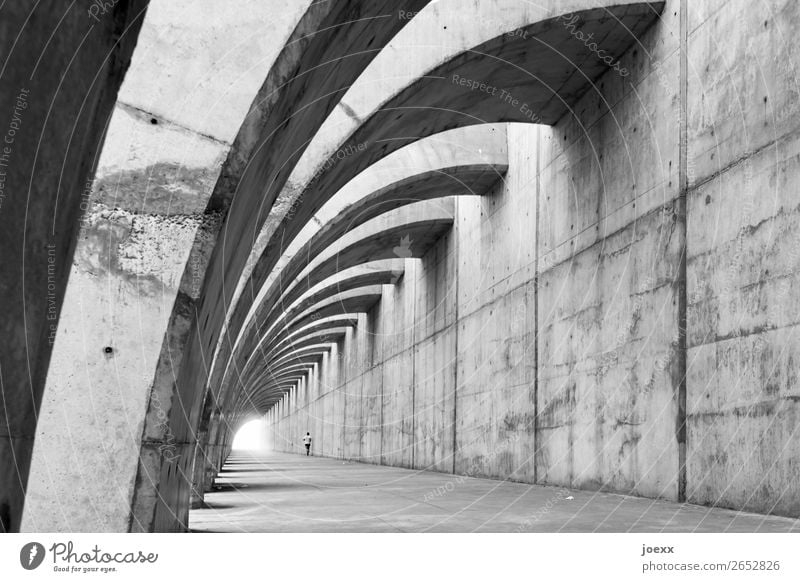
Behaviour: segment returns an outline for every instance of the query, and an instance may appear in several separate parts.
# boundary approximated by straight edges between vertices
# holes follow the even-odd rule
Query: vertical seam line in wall
[[[415,429],[416,423],[416,403],[415,399],[416,387],[416,379],[415,375],[416,363],[416,306],[418,298],[418,274],[414,268],[413,279],[413,292],[411,293],[412,305],[411,363],[411,387],[412,391],[411,416],[411,469],[415,468],[416,433]],[[407,273],[407,270],[404,264],[404,269]]]
[[[378,465],[383,465],[383,448],[385,426],[384,425],[384,393],[385,383],[384,381],[385,367],[381,358],[380,371],[380,380],[381,384],[380,393],[380,435],[379,448]],[[381,295],[380,311],[379,315],[383,316],[383,309],[384,301],[382,290]],[[381,350],[380,356],[383,357],[383,340],[378,348]],[[378,347],[376,342],[376,347]]]
[[[680,9],[680,42],[681,46],[679,78],[680,88],[679,187],[678,211],[676,219],[682,222],[680,231],[682,232],[677,288],[678,298],[678,384],[678,394],[676,428],[676,437],[678,448],[677,500],[685,503],[686,498],[687,472],[686,468],[687,442],[686,417],[687,387],[686,383],[687,365],[687,260],[688,251],[687,235],[688,145],[688,0],[681,0]]]
[[[460,229],[459,225],[460,211],[459,196],[454,197],[455,214],[454,227],[452,231],[453,240],[454,276],[455,281],[454,286],[455,299],[454,320],[455,331],[454,336],[454,345],[453,358],[454,372],[453,395],[452,446],[452,474],[456,474],[457,442],[457,402],[458,380],[459,334],[460,336],[459,306],[460,298],[459,293],[460,239]]]
[[[539,423],[539,338],[538,314],[539,300],[539,247],[540,225],[539,213],[540,207],[542,130],[539,126],[536,131],[536,162],[534,218],[534,263],[533,332],[534,336],[533,341],[534,355],[533,360],[534,376],[533,380],[534,402],[534,425],[533,432],[534,436],[533,449],[533,482],[538,484],[538,471],[539,441],[538,429]]]
[[[358,341],[357,335],[361,335],[359,329],[362,317],[358,314],[355,328],[353,333],[354,345],[358,348],[359,392],[358,408],[359,412],[358,429],[358,462],[363,462],[363,440],[362,436],[364,428],[364,403],[363,396],[364,378],[366,355],[366,349],[362,352],[363,342]],[[368,327],[365,319],[364,324],[364,329]]]

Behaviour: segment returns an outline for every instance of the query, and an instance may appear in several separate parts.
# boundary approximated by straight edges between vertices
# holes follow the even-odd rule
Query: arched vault
[[[625,2],[604,8],[578,1],[558,2],[558,10],[509,1],[489,3],[499,17],[465,29],[443,52],[422,57],[396,82],[383,83],[379,92],[365,81],[370,79],[369,63],[403,26],[394,18],[377,19],[377,14],[390,14],[400,8],[396,2],[316,4],[306,14],[266,81],[258,108],[264,115],[258,128],[242,141],[251,145],[229,155],[248,158],[241,175],[226,183],[225,219],[209,262],[199,303],[191,308],[191,330],[174,341],[168,331],[165,358],[181,353],[181,366],[175,382],[176,412],[170,415],[169,431],[182,443],[181,471],[163,465],[139,470],[159,492],[153,524],[154,529],[179,530],[185,522],[185,504],[190,485],[181,475],[192,474],[196,442],[200,458],[204,457],[212,415],[225,390],[239,385],[239,372],[260,340],[255,323],[272,311],[285,295],[289,304],[308,289],[292,291],[305,277],[309,287],[322,281],[346,266],[392,257],[404,236],[425,248],[449,227],[446,220],[430,219],[394,228],[386,217],[428,203],[422,201],[400,208],[399,198],[430,198],[461,174],[463,182],[485,192],[502,172],[484,165],[426,173],[369,190],[376,198],[353,201],[351,219],[361,215],[373,217],[348,233],[346,223],[330,220],[321,227],[317,247],[322,254],[305,267],[288,256],[286,267],[275,270],[285,252],[324,205],[359,175],[411,144],[449,130],[490,123],[518,122],[552,124],[570,113],[571,106],[593,88],[593,82],[608,69],[608,63],[570,33],[569,18],[580,18],[583,34],[591,33],[609,54],[622,55],[656,18],[664,3]],[[418,32],[457,3],[443,2],[422,13]],[[317,309],[318,316],[355,312],[342,303]],[[374,229],[357,244],[347,238],[365,227]],[[362,20],[344,19],[345,10],[357,9]],[[297,33],[311,29],[324,32],[300,40]],[[414,37],[414,24],[393,42]],[[401,3],[409,10],[426,5],[421,1]],[[512,38],[506,33],[516,30],[524,32]],[[297,323],[312,324],[306,316]],[[261,303],[252,303],[263,292]]]

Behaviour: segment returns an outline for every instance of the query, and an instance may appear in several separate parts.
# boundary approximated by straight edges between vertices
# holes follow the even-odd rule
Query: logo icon
[[[30,542],[23,546],[20,552],[20,562],[23,568],[27,570],[33,570],[40,566],[44,559],[46,552],[44,546],[37,542]]]

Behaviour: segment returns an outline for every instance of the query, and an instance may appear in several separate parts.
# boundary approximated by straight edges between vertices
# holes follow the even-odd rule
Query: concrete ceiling
[[[550,18],[525,25],[522,32],[531,42],[511,42],[502,34],[455,54],[429,71],[424,77],[398,89],[370,114],[361,116],[357,128],[338,145],[338,151],[353,151],[345,163],[323,164],[299,190],[296,183],[292,187],[297,199],[302,199],[300,221],[294,213],[278,218],[262,254],[263,264],[256,264],[251,277],[251,291],[240,297],[255,297],[282,253],[278,251],[299,232],[315,211],[361,173],[410,142],[450,129],[479,123],[512,121],[521,122],[553,123],[568,112],[570,105],[592,88],[592,82],[607,69],[607,65],[568,33],[561,18]],[[658,14],[655,8],[645,3],[631,3],[606,9],[587,10],[579,14],[583,30],[592,32],[612,54],[622,54]],[[502,88],[512,95],[524,95],[527,109],[512,101],[500,99],[489,91],[476,91],[452,80],[460,78],[478,79],[490,86]],[[222,371],[228,367],[230,341],[220,342],[209,385],[212,392],[228,381]],[[250,311],[250,302],[240,300],[226,333],[238,333],[246,320],[241,314]],[[274,307],[282,290],[274,285],[265,295],[263,309],[268,311]],[[282,280],[293,282],[300,259],[295,259],[280,271]],[[252,332],[244,332],[241,351],[246,353],[257,342]],[[408,192],[426,189],[410,182]],[[336,224],[327,227],[334,237],[338,233]],[[396,136],[414,136],[399,141]],[[379,200],[382,192],[373,195]]]

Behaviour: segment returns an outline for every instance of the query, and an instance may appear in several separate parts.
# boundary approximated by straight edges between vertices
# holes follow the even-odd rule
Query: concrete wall
[[[800,21],[800,5],[787,0],[769,2],[770,10],[760,11],[743,1],[725,3],[717,0],[693,7],[689,15],[688,128],[688,354],[687,412],[688,416],[688,498],[693,501],[796,516],[800,514],[800,457],[798,449],[800,418],[800,386],[798,382],[797,336],[800,253],[800,200],[797,195],[800,182],[800,101],[798,97],[798,44],[791,34]]]
[[[668,2],[661,19],[622,59],[627,75],[611,70],[553,127],[513,126],[509,132],[509,170],[506,182],[490,197],[458,200],[455,227],[421,260],[408,260],[405,274],[336,350],[338,372],[326,358],[308,386],[267,415],[277,450],[299,451],[301,434],[312,431],[315,453],[370,462],[697,502],[793,516],[800,515],[800,471],[797,438],[797,362],[792,358],[797,294],[798,158],[798,99],[793,66],[798,60],[791,33],[800,10],[793,2],[776,2],[766,15],[739,1],[693,4],[685,14],[679,1]]]
[[[84,196],[93,174],[117,94],[127,70],[147,5],[147,0],[124,0],[103,5],[102,13],[87,0],[65,4],[57,2],[17,2],[3,6],[0,21],[0,48],[5,59],[0,74],[0,245],[4,257],[0,262],[0,339],[0,532],[18,531],[21,523],[39,411],[84,204]]]
[[[112,116],[93,180],[81,184],[80,208],[85,211],[77,244],[57,333],[52,331],[53,353],[37,429],[23,531],[127,531],[138,518],[130,514],[138,461],[152,452],[175,456],[174,439],[153,443],[154,433],[166,431],[172,403],[172,391],[153,389],[154,376],[176,296],[198,298],[218,216],[205,210],[231,144],[266,73],[306,6],[302,1],[288,9],[275,0],[238,0],[234,3],[154,1],[150,4],[137,49]],[[154,428],[142,435],[148,409]],[[229,39],[235,35],[240,39],[233,47]]]

